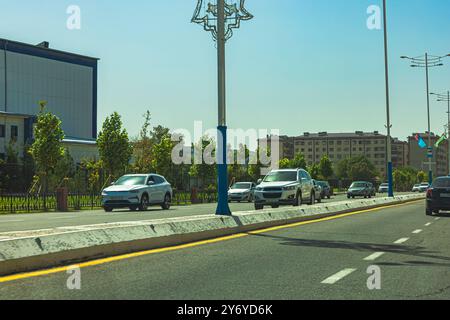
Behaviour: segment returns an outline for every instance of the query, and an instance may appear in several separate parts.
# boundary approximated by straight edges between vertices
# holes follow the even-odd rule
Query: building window
[[[12,127],[11,125],[11,140],[12,140],[16,141],[18,137],[18,126],[13,125]]]
[[[5,138],[5,125],[0,125],[0,138]]]

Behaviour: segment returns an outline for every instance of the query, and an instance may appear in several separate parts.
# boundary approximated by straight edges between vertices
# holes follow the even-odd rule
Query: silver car
[[[302,169],[288,169],[286,170],[273,170],[264,178],[256,188],[254,193],[255,209],[258,210],[262,209],[266,204],[276,208],[282,205],[289,205],[298,206],[305,202],[309,204],[314,204],[316,201],[316,196],[313,182],[308,172]]]
[[[165,178],[159,175],[153,174],[138,174],[134,175],[127,175],[123,176],[107,188],[102,191],[102,206],[106,212],[110,212],[114,209],[121,208],[128,208],[133,211],[137,210],[144,211],[151,205],[160,205],[165,210],[170,209],[171,202],[173,194],[172,188]]]
[[[228,198],[229,202],[234,201],[240,202],[245,201],[252,202],[254,197],[254,190],[256,185],[254,183],[250,182],[240,182],[232,185],[228,192]]]

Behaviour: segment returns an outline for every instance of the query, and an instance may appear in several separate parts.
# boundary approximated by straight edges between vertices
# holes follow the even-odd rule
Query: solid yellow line
[[[10,276],[0,277],[0,283],[4,283],[24,279],[60,273],[66,272],[74,267],[83,268],[101,265],[109,263],[143,256],[160,253],[175,251],[210,244],[246,237],[253,234],[260,234],[305,225],[327,221],[338,219],[350,216],[392,208],[416,203],[423,200],[420,200],[402,204],[393,205],[347,213],[329,217],[306,221],[269,228],[253,231],[246,233],[241,233],[233,235],[221,237],[209,240],[199,241],[181,245],[157,249],[148,250],[134,253],[120,255],[112,257],[99,259],[77,264],[32,272],[15,274]]]

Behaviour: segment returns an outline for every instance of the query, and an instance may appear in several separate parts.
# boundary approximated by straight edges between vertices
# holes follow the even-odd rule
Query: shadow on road
[[[443,266],[450,266],[450,257],[442,256],[438,255],[436,251],[431,251],[419,246],[409,246],[385,244],[361,243],[345,241],[325,240],[302,239],[264,234],[253,234],[249,233],[250,236],[259,237],[272,238],[273,240],[280,241],[280,245],[296,246],[301,247],[329,248],[332,249],[344,249],[368,252],[382,252],[398,254],[408,256],[412,256],[420,258],[425,258],[449,261],[449,263],[440,263],[417,261],[406,262],[412,265]],[[381,265],[383,263],[376,263]]]

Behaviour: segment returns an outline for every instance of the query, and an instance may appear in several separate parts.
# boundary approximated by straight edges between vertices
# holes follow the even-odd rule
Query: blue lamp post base
[[[217,158],[218,162],[217,166],[218,174],[218,204],[216,212],[216,215],[222,215],[229,216],[231,215],[231,211],[228,204],[228,179],[227,156],[227,126],[218,126],[218,142]]]

